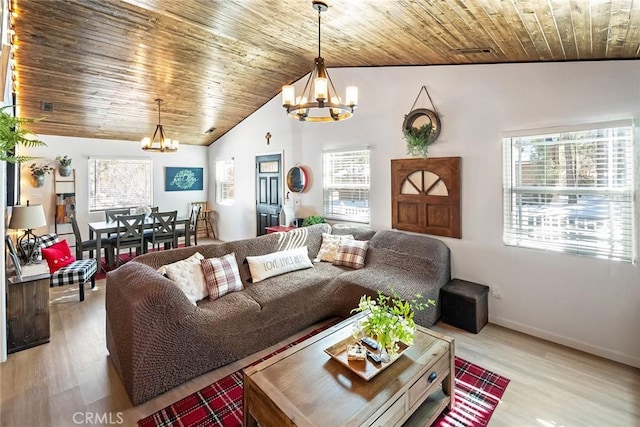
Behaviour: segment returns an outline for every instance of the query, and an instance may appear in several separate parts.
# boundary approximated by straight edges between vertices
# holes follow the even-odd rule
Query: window
[[[152,161],[147,159],[105,158],[90,158],[88,164],[89,188],[89,211],[99,211],[107,209],[136,207],[153,205],[152,168]]]
[[[234,203],[234,164],[232,160],[215,161],[216,179],[216,203],[231,205]]]
[[[324,217],[331,219],[368,223],[370,218],[369,205],[370,173],[369,150],[358,150],[355,151],[327,152],[323,154],[323,195]]]
[[[510,245],[571,253],[633,262],[633,128],[629,122],[599,125],[596,129],[586,129],[508,138],[503,138],[504,158],[504,243]]]

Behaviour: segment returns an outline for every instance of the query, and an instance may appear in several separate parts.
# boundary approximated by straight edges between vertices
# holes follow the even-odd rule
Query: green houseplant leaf
[[[310,216],[305,218],[302,225],[304,227],[316,224],[324,223],[325,221],[323,217],[319,215],[312,215]]]
[[[15,117],[6,112],[7,109],[12,108],[12,106],[0,107],[0,161],[6,161],[12,163],[22,162],[31,159],[27,156],[15,156],[10,154],[18,144],[27,147],[47,146],[45,143],[33,137],[35,134],[27,129],[22,125],[35,122],[41,119],[36,119]]]
[[[414,127],[410,127],[404,130],[403,134],[407,144],[407,154],[414,156],[428,157],[428,147],[435,141],[437,136],[433,130],[432,123],[428,123],[418,128]]]

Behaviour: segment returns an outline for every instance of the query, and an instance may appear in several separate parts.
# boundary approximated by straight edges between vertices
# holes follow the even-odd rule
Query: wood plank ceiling
[[[46,118],[30,128],[39,134],[132,140],[151,135],[157,122],[156,98],[163,98],[162,123],[168,136],[187,144],[209,145],[280,92],[282,85],[296,80],[310,71],[317,52],[317,15],[309,0],[66,0],[14,0],[15,55],[21,116]],[[329,11],[322,15],[322,54],[329,68],[380,66],[629,59],[640,58],[640,0],[328,0]],[[42,112],[43,101],[55,104],[53,112]],[[212,134],[204,132],[214,126]]]

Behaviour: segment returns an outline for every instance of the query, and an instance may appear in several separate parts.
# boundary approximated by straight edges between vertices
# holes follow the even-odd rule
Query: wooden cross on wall
[[[265,138],[267,141],[267,145],[269,145],[270,144],[270,140],[272,136],[270,133],[271,132],[267,132],[265,136]]]

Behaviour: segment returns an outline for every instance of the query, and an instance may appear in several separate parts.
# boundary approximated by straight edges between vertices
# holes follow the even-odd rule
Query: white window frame
[[[234,159],[230,159],[226,160],[215,160],[215,185],[216,203],[222,205],[235,205],[235,170]]]
[[[89,212],[103,211],[109,209],[129,208],[143,206],[153,206],[153,160],[144,158],[90,157],[88,161],[88,208]]]
[[[599,258],[629,262],[635,262],[635,208],[634,204],[635,178],[634,128],[631,120],[579,126],[526,131],[503,136],[503,240],[506,245],[591,256]],[[566,168],[571,160],[574,168]]]
[[[329,219],[362,223],[368,224],[370,220],[370,152],[369,148],[355,148],[353,149],[348,149],[323,152],[323,214],[325,218]],[[338,165],[334,163],[340,161],[340,156],[361,156],[364,163],[360,165],[353,178],[355,182],[349,183],[337,178],[333,172]],[[359,192],[366,195],[366,199],[361,199],[354,203],[360,203],[364,202],[364,206],[345,206],[339,196],[340,192],[345,190]],[[346,171],[347,174],[355,171]],[[336,200],[336,192],[338,195]]]

